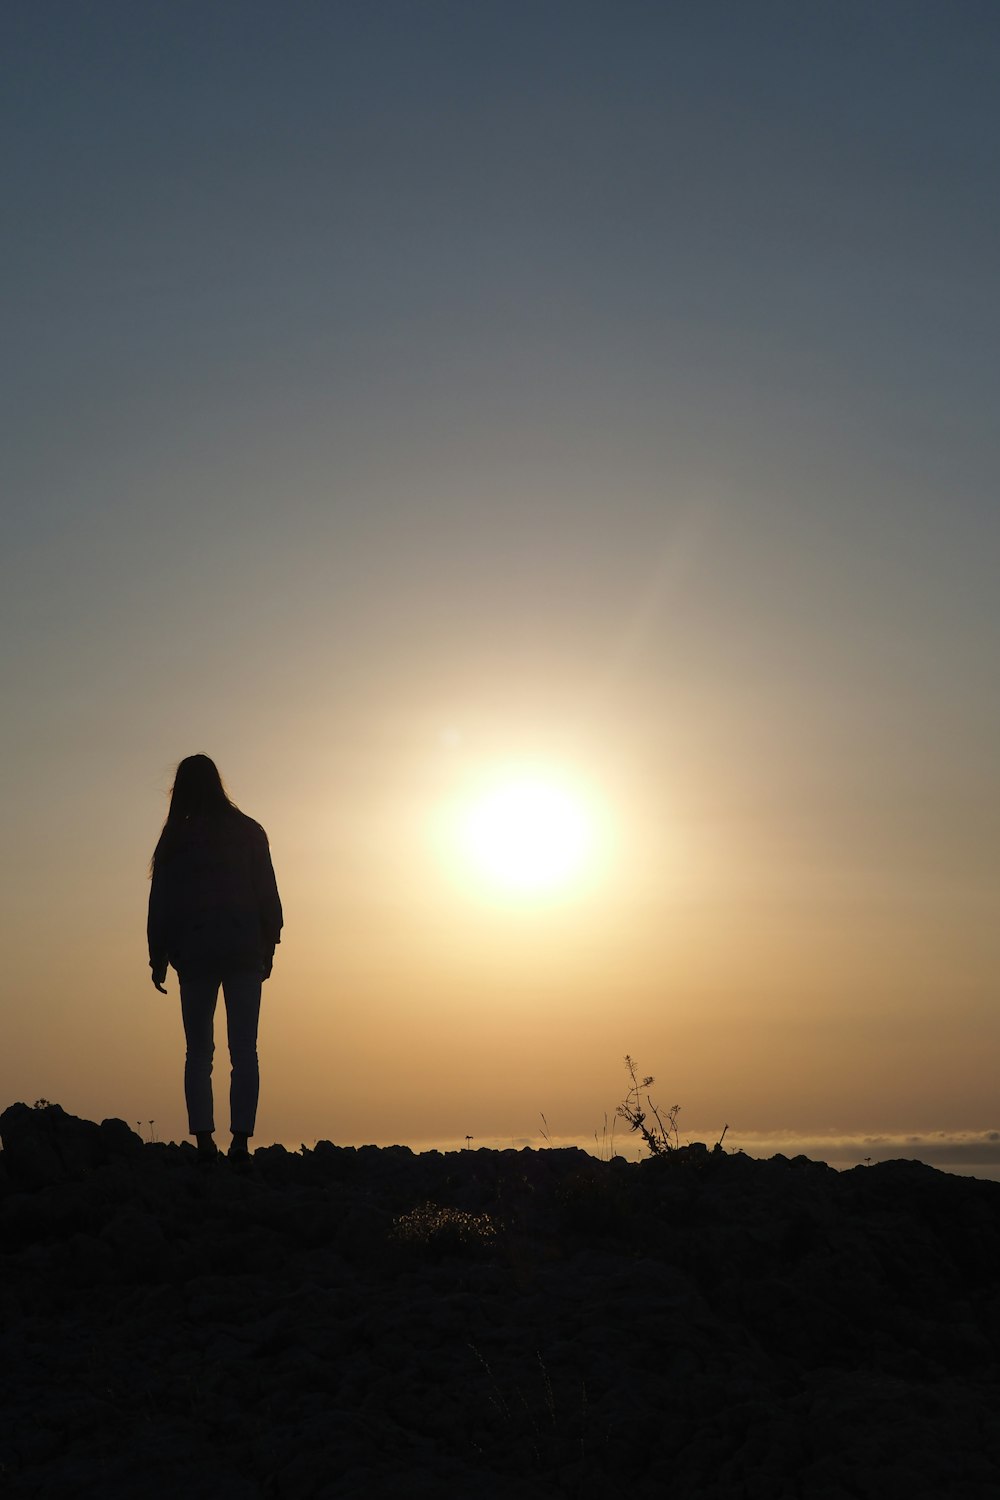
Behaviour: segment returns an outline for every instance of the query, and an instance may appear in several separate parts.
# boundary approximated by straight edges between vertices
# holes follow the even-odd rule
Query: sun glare
[[[481,793],[466,811],[463,829],[465,852],[474,869],[492,886],[513,893],[529,894],[557,892],[570,886],[585,870],[591,853],[594,829],[585,805],[569,788],[541,777],[521,776],[504,780]]]

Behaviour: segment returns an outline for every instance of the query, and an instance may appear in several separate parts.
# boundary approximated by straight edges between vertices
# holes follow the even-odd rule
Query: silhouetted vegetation
[[[652,1156],[666,1155],[676,1150],[680,1145],[677,1121],[681,1105],[675,1104],[662,1115],[647,1091],[656,1081],[651,1074],[640,1079],[631,1055],[626,1055],[624,1061],[631,1083],[625,1098],[616,1108],[616,1116],[626,1121],[633,1133],[640,1134]]]

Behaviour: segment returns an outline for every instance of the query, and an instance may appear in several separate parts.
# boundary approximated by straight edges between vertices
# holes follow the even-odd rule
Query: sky
[[[842,1163],[899,1154],[992,1172],[1000,1161],[1000,720],[996,378],[1000,339],[1000,13],[993,3],[574,0],[210,0],[9,0],[0,16],[4,319],[0,648],[3,837],[0,1104],[46,1097],[87,1118],[121,1117],[164,1140],[185,1136],[177,976],[157,995],[144,951],[148,864],[178,759],[199,750],[214,757],[236,802],[267,828],[287,922],[262,1009],[259,1143],[540,1144],[600,1144],[635,1060],[661,1106],[681,1103],[680,1134],[762,1153],[800,1148]],[[489,795],[529,779],[575,810],[587,833],[573,866],[541,890],[499,880],[470,856],[467,829]],[[216,1086],[221,1129],[228,1068],[220,1023]]]

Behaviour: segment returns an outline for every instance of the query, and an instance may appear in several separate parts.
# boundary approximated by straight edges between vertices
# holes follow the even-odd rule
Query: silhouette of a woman
[[[149,957],[154,987],[164,994],[168,963],[178,972],[186,1048],[184,1083],[190,1130],[203,1160],[215,1157],[212,1075],[215,1013],[220,985],[225,999],[231,1068],[231,1157],[246,1159],[255,1124],[259,1087],[257,1036],[262,981],[268,978],[284,921],[265,830],[230,801],[214,762],[203,753],[184,758],[177,767],[168,814],[152,858],[148,924]]]

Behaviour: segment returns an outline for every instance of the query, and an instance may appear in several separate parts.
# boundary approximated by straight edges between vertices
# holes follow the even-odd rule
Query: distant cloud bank
[[[974,1132],[809,1136],[788,1132],[777,1132],[740,1135],[730,1130],[725,1137],[726,1148],[760,1159],[780,1154],[790,1158],[803,1155],[841,1169],[871,1163],[899,1159],[917,1160],[943,1170],[1000,1179],[1000,1130]],[[597,1156],[610,1154],[609,1145],[592,1136],[553,1136],[549,1137],[470,1137],[469,1149],[513,1150],[576,1147]],[[646,1154],[642,1144],[627,1131],[615,1133],[614,1152],[633,1161]],[[464,1140],[412,1142],[412,1150],[458,1150],[466,1146]],[[682,1135],[682,1142],[704,1139],[710,1147],[717,1138],[717,1131],[703,1134],[693,1131]]]
[[[756,1157],[771,1156],[779,1152],[787,1156],[802,1154],[840,1167],[896,1159],[915,1159],[936,1167],[967,1170],[977,1166],[991,1166],[1000,1170],[1000,1130],[981,1132],[887,1134],[856,1136],[819,1136],[805,1137],[789,1134],[770,1134],[735,1138],[732,1146]]]

